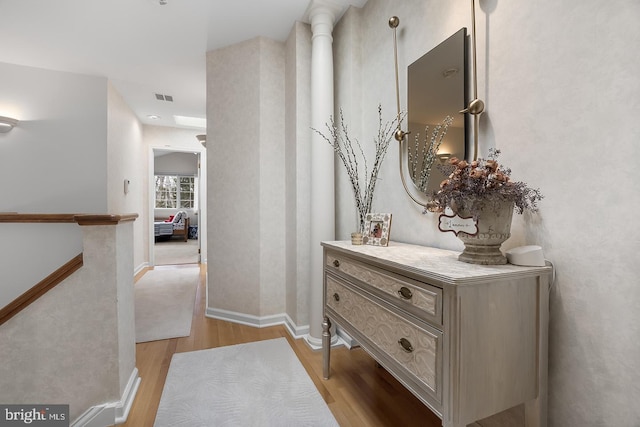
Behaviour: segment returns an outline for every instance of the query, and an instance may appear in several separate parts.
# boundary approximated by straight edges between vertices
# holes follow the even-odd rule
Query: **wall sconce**
[[[10,131],[18,122],[18,120],[16,119],[11,118],[2,116],[0,116],[0,133],[6,133]]]
[[[436,156],[440,162],[440,163],[444,163],[450,159],[451,158],[451,154],[449,153],[439,153],[441,154],[437,154]]]
[[[197,140],[206,148],[206,134],[198,134],[200,135],[196,135]]]

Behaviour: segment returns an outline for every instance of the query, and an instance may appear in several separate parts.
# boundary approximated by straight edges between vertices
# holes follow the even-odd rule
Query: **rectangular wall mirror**
[[[466,28],[462,28],[457,32],[421,57],[408,67],[408,120],[410,133],[407,137],[407,146],[410,160],[407,164],[414,185],[422,192],[428,195],[437,190],[441,181],[446,178],[436,167],[438,161],[444,162],[450,157],[466,158],[468,143],[467,144],[468,114],[459,113],[466,108],[468,95],[467,39]],[[429,126],[427,142],[435,125],[443,122],[447,115],[452,117],[453,121],[446,134],[438,151],[440,156],[433,165],[428,182],[419,183],[419,178],[422,167],[420,156],[425,143],[425,127]]]

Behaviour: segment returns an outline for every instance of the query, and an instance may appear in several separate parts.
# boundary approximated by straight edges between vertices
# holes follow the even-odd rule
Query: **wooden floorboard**
[[[256,328],[205,317],[206,304],[205,297],[206,265],[201,265],[200,282],[196,297],[191,333],[189,337],[141,343],[136,345],[136,364],[142,381],[127,420],[122,426],[129,427],[152,427],[154,422],[171,359],[174,353],[185,352],[283,337],[287,339],[332,412],[341,427],[397,427],[441,427],[441,420],[408,391],[384,369],[378,367],[373,359],[361,349],[349,350],[343,347],[332,350],[331,359],[331,378],[327,380],[322,379],[322,352],[311,350],[304,340],[294,340],[283,326]],[[162,265],[163,270],[173,267]]]

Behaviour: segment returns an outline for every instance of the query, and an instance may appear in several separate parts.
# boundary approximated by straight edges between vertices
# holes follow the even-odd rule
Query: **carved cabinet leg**
[[[323,375],[324,379],[329,379],[330,363],[331,339],[331,330],[330,332],[331,324],[329,319],[326,315],[323,320],[322,327],[322,340],[323,362]]]

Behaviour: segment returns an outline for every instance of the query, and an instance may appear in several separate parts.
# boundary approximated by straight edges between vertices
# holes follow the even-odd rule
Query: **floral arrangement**
[[[328,131],[328,136],[316,129],[311,128],[331,145],[346,169],[353,191],[359,219],[359,232],[364,232],[366,214],[370,212],[379,171],[398,123],[406,114],[400,114],[393,120],[383,125],[382,118],[382,109],[379,104],[378,109],[379,123],[378,136],[374,138],[375,154],[372,167],[369,172],[367,161],[363,148],[358,140],[349,136],[349,131],[345,121],[342,109],[340,109],[340,124],[336,124],[332,116],[325,125]],[[360,167],[359,159],[362,163],[363,171]]]
[[[500,201],[514,202],[517,214],[521,214],[526,210],[537,212],[537,202],[543,198],[539,189],[532,189],[523,182],[515,182],[510,179],[511,169],[499,165],[497,159],[501,150],[490,149],[488,159],[481,159],[469,162],[454,157],[449,160],[449,165],[440,166],[442,172],[449,177],[440,183],[440,188],[433,196],[438,205],[438,209],[442,211],[445,207],[450,207],[455,210],[455,206],[464,206],[467,200],[480,198]],[[480,213],[472,210],[471,214],[475,217]]]

